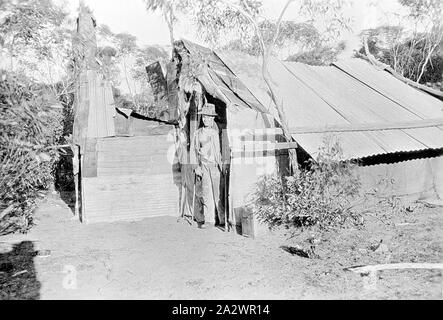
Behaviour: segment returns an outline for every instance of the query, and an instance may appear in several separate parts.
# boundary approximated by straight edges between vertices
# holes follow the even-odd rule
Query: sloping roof
[[[341,61],[333,65],[339,69],[348,74],[355,79],[365,84],[386,97],[387,98],[397,103],[406,109],[423,119],[432,118],[442,116],[442,109],[436,108],[436,103],[438,103],[434,97],[420,90],[412,88],[395,78],[390,73],[377,71],[372,65],[361,59],[352,59],[345,61]],[[439,106],[443,106],[442,102]]]
[[[342,146],[345,159],[357,159],[382,154],[443,148],[443,102],[398,80],[384,70],[380,71],[361,59],[353,59],[325,67],[315,67],[293,62],[282,62],[275,59],[270,62],[270,72],[283,100],[283,104],[289,127],[294,131],[293,138],[309,153],[314,156],[323,144],[324,136],[333,134],[338,137]],[[236,75],[244,82],[264,106],[270,105],[270,101],[261,77],[260,64],[256,58],[240,59],[235,54],[219,53],[219,55]],[[328,128],[336,128],[326,132]]]
[[[192,56],[201,58],[205,61],[208,67],[207,69],[208,73],[199,75],[197,77],[207,90],[212,91],[210,93],[217,97],[229,105],[244,106],[248,107],[260,113],[267,113],[267,110],[251,92],[219,57],[214,51],[186,40],[182,40],[177,42],[176,46],[182,44],[189,52]]]

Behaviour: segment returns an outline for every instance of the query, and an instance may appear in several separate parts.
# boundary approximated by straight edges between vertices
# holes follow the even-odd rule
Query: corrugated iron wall
[[[88,126],[87,135],[88,138],[98,138],[115,136],[114,117],[115,113],[115,109],[111,86],[108,81],[106,81],[95,71],[87,71],[87,82],[89,106]]]
[[[84,211],[83,222],[88,223],[122,221],[134,221],[157,216],[179,216],[179,194],[180,186],[175,184],[173,166],[167,156],[174,147],[173,142],[169,141],[167,135],[157,135],[157,136],[106,138],[99,138],[96,145],[97,163],[97,177],[84,177],[83,182],[83,207]]]

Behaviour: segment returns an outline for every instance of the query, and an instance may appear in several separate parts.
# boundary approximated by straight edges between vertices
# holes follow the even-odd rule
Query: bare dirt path
[[[382,260],[379,256],[369,257],[373,254],[359,247],[359,238],[349,249],[344,239],[344,249],[351,256],[336,258],[332,252],[323,259],[307,259],[291,255],[279,248],[289,243],[283,236],[275,234],[264,239],[254,240],[224,233],[217,229],[198,230],[172,217],[149,219],[140,222],[84,225],[73,219],[71,211],[58,196],[49,196],[40,206],[36,213],[36,225],[28,235],[14,235],[0,238],[0,258],[3,270],[0,274],[1,298],[56,299],[328,299],[411,298],[424,299],[431,298],[442,299],[442,279],[440,271],[390,271],[381,275],[377,289],[365,290],[360,275],[343,271],[344,267]],[[422,236],[413,229],[410,234],[421,239],[398,251],[391,234],[392,250],[397,250],[400,260],[403,250],[412,251],[424,241],[430,249],[420,251],[422,255],[417,258],[431,262],[441,262],[441,233],[442,221],[440,211],[429,211],[425,222],[428,229]],[[45,257],[44,250],[51,250],[50,256]],[[40,256],[35,256],[35,252],[40,252]]]

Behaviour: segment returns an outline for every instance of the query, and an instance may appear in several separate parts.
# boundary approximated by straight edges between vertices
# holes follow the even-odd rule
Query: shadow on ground
[[[40,299],[40,292],[41,284],[37,279],[37,275],[34,264],[34,258],[37,253],[34,248],[34,243],[27,241],[25,241],[13,246],[13,250],[7,253],[0,254],[0,300],[36,300]]]

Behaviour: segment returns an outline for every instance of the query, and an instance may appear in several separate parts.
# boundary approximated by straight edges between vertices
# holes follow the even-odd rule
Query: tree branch
[[[277,22],[277,27],[275,32],[274,37],[271,43],[272,48],[272,50],[279,36],[282,22],[283,17],[289,6],[294,0],[288,0],[286,4],[281,13]]]
[[[277,21],[277,27],[273,37],[273,40],[266,46],[263,35],[257,22],[250,12],[234,4],[223,1],[227,6],[236,10],[248,20],[252,25],[258,38],[262,53],[262,75],[269,92],[271,99],[275,105],[285,138],[288,141],[292,141],[292,136],[287,125],[285,113],[283,108],[282,101],[279,101],[279,96],[277,88],[273,85],[272,77],[269,71],[269,60],[273,51],[274,47],[279,35],[284,14],[285,14],[289,6],[294,0],[288,0],[285,5]],[[294,150],[290,150],[291,165],[294,171],[298,168],[296,154]],[[243,2],[246,8],[248,5]]]
[[[439,42],[442,40],[440,39],[439,38],[440,41],[437,41],[436,42],[432,48],[430,49],[422,66],[421,71],[416,81],[416,83],[419,83],[424,74],[424,73],[433,53],[439,44]],[[442,37],[438,37],[440,38]]]
[[[172,8],[168,6],[163,9],[163,12],[164,18],[168,26],[169,32],[170,40],[172,47],[174,44],[174,27],[173,25],[174,21],[173,10]]]
[[[227,1],[223,0],[222,3],[223,3],[228,7],[237,11],[250,22],[254,29],[255,33],[257,36],[259,41],[260,47],[264,53],[265,49],[266,51],[266,47],[259,27],[257,22],[250,12],[247,10],[245,10],[241,7]]]
[[[363,39],[365,52],[366,56],[373,65],[378,69],[383,70],[387,68],[389,68],[389,66],[377,60],[370,52],[368,41],[368,37],[364,35]]]

